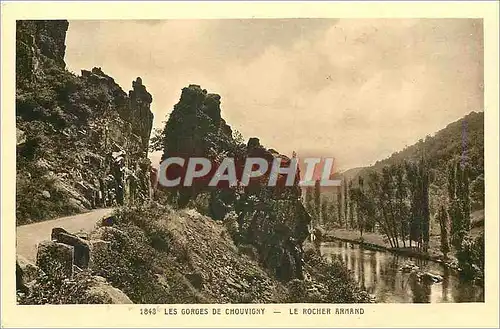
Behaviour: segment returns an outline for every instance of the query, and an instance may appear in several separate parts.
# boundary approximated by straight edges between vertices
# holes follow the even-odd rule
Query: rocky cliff
[[[91,208],[141,202],[150,198],[150,163],[147,157],[149,139],[154,114],[149,110],[152,99],[140,77],[132,82],[132,89],[128,94],[109,76],[100,67],[82,71],[80,76],[76,76],[65,69],[65,38],[69,22],[55,21],[18,21],[16,31],[16,118],[17,138],[16,215],[18,224],[48,219],[55,216],[78,212]]]
[[[308,234],[308,225],[311,219],[300,201],[301,190],[298,186],[299,173],[293,186],[284,186],[285,175],[279,175],[277,187],[267,187],[271,166],[274,158],[281,158],[283,168],[288,166],[291,159],[273,150],[269,150],[262,146],[257,138],[251,138],[246,145],[233,137],[232,130],[221,116],[221,97],[216,94],[211,94],[197,85],[190,85],[182,90],[181,96],[169,118],[159,140],[159,145],[163,150],[163,158],[172,157],[206,157],[216,166],[226,157],[234,158],[237,176],[241,174],[246,159],[253,157],[263,158],[269,163],[269,169],[263,177],[251,181],[249,187],[243,188],[220,184],[216,187],[209,187],[207,179],[201,178],[190,187],[171,188],[171,200],[176,200],[178,207],[194,206],[216,220],[233,218],[235,227],[233,238],[237,243],[250,244],[256,247],[259,255],[259,260],[280,279],[286,281],[296,278],[302,278],[302,245]],[[174,167],[174,176],[183,175],[182,169]]]

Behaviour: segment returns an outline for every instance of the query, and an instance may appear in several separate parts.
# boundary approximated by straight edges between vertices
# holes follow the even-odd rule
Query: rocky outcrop
[[[329,263],[316,252],[313,261],[307,249],[304,255],[308,261],[304,269],[304,280],[294,280],[290,287],[277,279],[275,274],[263,267],[256,247],[234,242],[231,225],[200,214],[194,209],[174,210],[172,207],[153,202],[147,206],[119,209],[111,226],[101,226],[90,234],[90,241],[98,241],[99,248],[91,249],[91,263],[89,269],[93,275],[103,277],[114,287],[121,290],[135,303],[145,304],[224,303],[280,303],[284,302],[303,303],[348,303],[369,302],[367,297],[352,278],[352,274],[339,263]],[[305,292],[298,295],[301,289]]]
[[[39,244],[37,254],[36,263],[39,268],[51,278],[58,280],[65,278],[73,278],[73,268],[74,260],[73,247],[65,244],[52,241],[45,241]]]
[[[65,37],[69,24],[67,21],[55,20],[39,20],[35,21],[17,21],[16,36],[16,74],[18,81],[35,82],[36,78],[52,66],[56,66],[63,69],[65,68],[64,56],[66,48],[65,43]]]
[[[198,205],[205,203],[206,214],[217,220],[223,220],[228,213],[234,211],[238,217],[235,238],[236,243],[255,246],[258,252],[260,261],[273,271],[278,278],[285,281],[295,278],[302,278],[302,244],[307,236],[310,217],[300,201],[301,191],[298,185],[301,173],[297,173],[293,186],[285,186],[286,176],[280,174],[276,186],[267,186],[273,161],[277,158],[281,158],[281,167],[289,166],[291,159],[273,150],[269,150],[262,146],[257,138],[251,138],[246,145],[234,139],[232,130],[221,117],[221,97],[216,94],[211,94],[197,85],[191,85],[182,90],[181,96],[169,118],[163,132],[163,159],[170,157],[204,157],[210,159],[214,169],[226,156],[234,159],[238,178],[240,179],[246,158],[255,157],[266,159],[269,169],[263,177],[251,180],[250,185],[244,188],[232,187],[227,183],[214,187],[209,187],[208,183],[213,173],[194,181],[191,187],[178,187],[170,189],[177,201],[178,206],[183,207],[187,206],[192,202]],[[171,179],[184,176],[186,168],[169,167],[167,174]]]
[[[92,252],[90,269],[95,275],[102,276],[115,287],[123,291],[134,303],[167,303],[171,304],[184,303],[267,303],[283,301],[287,292],[284,286],[260,266],[258,262],[243,254],[234,243],[222,224],[191,209],[174,211],[171,207],[154,204],[150,207],[130,208],[121,210],[116,216],[113,226],[98,227],[91,235],[91,241],[101,240],[108,244]]]
[[[27,292],[39,275],[40,271],[39,267],[29,261],[23,257],[17,254],[16,259],[16,291]]]
[[[110,249],[110,242],[101,240],[91,240],[89,235],[81,232],[71,233],[60,227],[52,229],[51,240],[43,241],[37,246],[36,265],[32,264],[21,256],[17,255],[16,266],[16,289],[20,304],[38,304],[81,303],[90,304],[94,303],[107,304],[129,304],[133,303],[124,292],[112,286],[106,279],[95,274],[92,270],[92,265],[89,261],[92,254],[97,255]],[[103,229],[114,229],[108,226]]]
[[[128,94],[108,75],[100,67],[82,71],[82,76],[77,76],[65,70],[64,55],[68,21],[17,21],[16,62],[17,192],[17,218],[18,224],[47,219],[60,215],[75,213],[86,209],[145,201],[150,198],[151,190],[150,176],[151,166],[147,156],[149,139],[152,126],[153,115],[150,109],[152,99],[140,77],[132,82],[132,89]]]
[[[89,263],[90,255],[90,250],[88,242],[84,239],[74,234],[68,232],[62,228],[53,228],[51,237],[52,241],[54,241],[68,245],[73,247],[73,253],[74,255],[73,260],[74,264],[80,268],[87,268]]]
[[[136,135],[141,136],[143,145],[147,149],[149,142],[149,136],[152,129],[153,115],[149,108],[152,101],[152,96],[147,92],[146,87],[142,84],[142,80],[139,76],[132,84],[133,89],[129,92],[130,106],[129,121],[133,123],[133,131]]]
[[[106,301],[106,304],[134,304],[127,295],[120,290],[114,287],[107,282],[107,280],[99,276],[94,276],[95,279],[92,286],[89,288],[88,293],[92,299],[101,299]]]
[[[440,282],[444,279],[441,275],[429,272],[427,272],[423,270],[412,261],[409,261],[402,265],[399,270],[400,271],[404,273],[410,273],[410,277],[411,277],[420,281],[428,283],[438,283]]]

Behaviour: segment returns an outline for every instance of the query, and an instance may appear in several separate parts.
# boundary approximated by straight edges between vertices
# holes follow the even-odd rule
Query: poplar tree
[[[355,200],[353,197],[353,192],[352,194],[353,188],[353,186],[352,181],[349,181],[349,186],[348,184],[349,192],[349,198],[348,202],[349,210],[349,223],[350,229],[354,229],[355,227],[354,219],[355,215]]]
[[[321,224],[325,225],[329,222],[328,205],[328,201],[324,196],[321,201]]]
[[[337,212],[335,200],[333,198],[332,201],[329,203],[328,208],[329,220],[329,224],[333,225],[335,221],[335,217],[337,216]]]
[[[364,181],[362,177],[363,176],[359,176],[358,181],[358,187],[357,208],[357,225],[360,232],[360,236],[362,237],[365,226],[365,220],[367,213],[367,202],[366,197],[364,193]]]
[[[314,191],[314,206],[316,217],[319,221],[320,220],[321,214],[321,195],[320,180],[316,180],[315,182]]]
[[[440,248],[445,258],[447,258],[447,254],[448,254],[450,250],[448,234],[448,223],[449,225],[448,215],[446,211],[445,206],[441,204],[438,211],[437,216],[438,221],[440,225],[440,232],[441,244]]]
[[[305,199],[305,207],[310,214],[313,215],[313,209],[312,205],[313,201],[313,187],[309,186],[306,188]]]
[[[348,201],[349,197],[348,184],[345,178],[344,177],[343,183],[344,187],[343,200],[343,206],[344,214],[345,226],[347,229],[348,223]]]
[[[448,191],[449,205],[448,212],[451,222],[451,240],[452,244],[457,250],[461,248],[462,242],[470,229],[470,198],[469,183],[468,170],[467,166],[463,165],[459,162],[453,163],[453,162],[449,165],[448,178]]]
[[[337,207],[337,218],[339,227],[343,227],[343,223],[342,216],[343,213],[342,208],[342,187],[338,187],[337,190],[336,197]]]

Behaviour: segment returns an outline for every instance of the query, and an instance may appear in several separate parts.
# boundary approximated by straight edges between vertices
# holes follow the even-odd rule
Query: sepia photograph
[[[15,29],[16,221],[16,299],[18,304],[237,304],[316,303],[339,304],[404,303],[483,303],[485,294],[485,222],[494,219],[485,217],[484,126],[484,52],[482,19],[344,18],[268,19],[60,20],[17,20]],[[233,308],[233,314],[258,314],[259,309],[246,305]],[[332,309],[334,313],[362,314],[363,308]]]
[[[359,2],[337,1],[289,2],[135,1],[19,2],[1,1],[1,149],[1,290],[0,310],[1,328],[281,328],[498,327],[499,323],[499,118],[499,2]]]

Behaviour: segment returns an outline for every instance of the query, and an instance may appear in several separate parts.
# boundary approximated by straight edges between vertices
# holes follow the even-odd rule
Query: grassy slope
[[[245,245],[236,246],[231,237],[232,223],[217,222],[191,209],[185,210],[174,210],[170,207],[154,204],[148,207],[120,210],[117,215],[117,224],[110,228],[98,228],[93,234],[93,238],[111,241],[111,250],[99,254],[94,261],[93,269],[94,273],[104,277],[116,287],[122,290],[136,303],[267,303],[292,302],[369,302],[367,294],[360,290],[341,264],[329,264],[310,251],[306,253],[306,264],[307,279],[302,281],[297,280],[287,283],[279,282],[261,266],[252,247]]]
[[[284,286],[272,278],[249,256],[244,254],[233,244],[224,227],[192,210],[175,211],[169,207],[156,206],[120,210],[117,215],[117,223],[111,228],[100,228],[93,233],[93,237],[111,241],[111,251],[101,253],[93,267],[96,274],[105,277],[116,287],[122,290],[136,303],[180,303],[279,302],[285,291]]]
[[[221,303],[364,303],[372,301],[370,296],[357,285],[351,274],[341,263],[325,261],[315,249],[305,249],[305,279],[280,282],[262,266],[256,258],[257,252],[250,246],[244,245],[236,246],[231,237],[234,222],[217,222],[191,209],[175,210],[168,206],[153,205],[118,210],[111,226],[102,226],[100,222],[90,236],[92,249],[89,269],[79,272],[73,279],[55,282],[40,272],[29,294],[18,294],[18,302],[22,304],[97,303],[110,303],[109,299],[91,294],[89,288],[99,276],[104,277],[112,286],[121,290],[135,303],[150,304]]]

